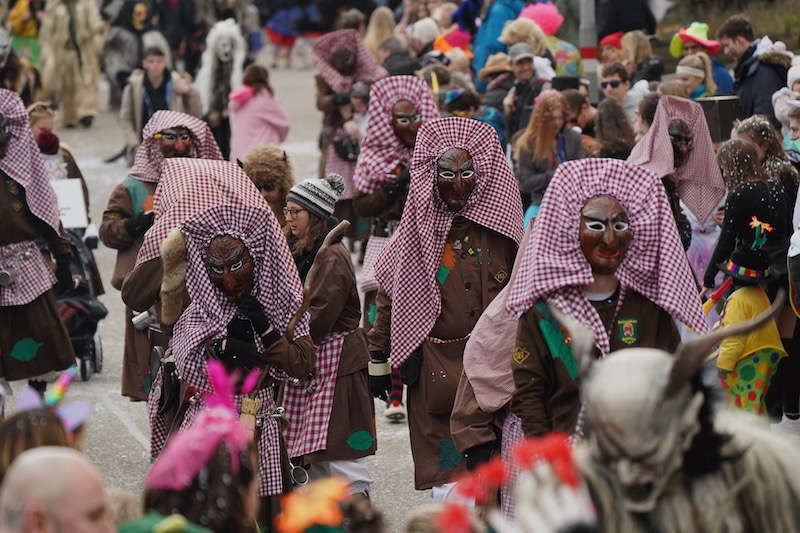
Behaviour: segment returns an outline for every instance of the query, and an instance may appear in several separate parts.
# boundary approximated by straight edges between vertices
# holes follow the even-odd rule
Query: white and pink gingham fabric
[[[5,154],[0,161],[0,169],[10,178],[16,182],[24,189],[26,203],[32,214],[53,228],[59,234],[60,216],[57,198],[51,184],[37,145],[33,138],[26,109],[21,99],[15,92],[0,88],[0,113],[6,118],[6,125],[11,137]]]
[[[441,310],[441,298],[435,275],[440,263],[442,251],[456,213],[449,211],[436,190],[437,160],[448,150],[455,147],[464,149],[472,156],[477,182],[465,206],[458,214],[476,223],[493,230],[519,243],[523,234],[523,214],[517,182],[507,162],[494,129],[486,123],[467,118],[451,117],[429,121],[420,126],[411,166],[411,179],[408,197],[399,227],[379,256],[376,266],[376,276],[380,285],[392,299],[391,318],[391,364],[398,368],[428,336]]]
[[[366,49],[356,30],[347,29],[331,32],[319,38],[312,48],[312,56],[319,73],[327,84],[337,93],[343,93],[349,91],[353,83],[362,78],[369,78],[376,80],[387,77],[387,71],[381,66],[377,62],[370,52]],[[356,56],[356,66],[353,74],[345,77],[333,67],[330,62],[333,54],[340,49],[348,49]]]
[[[0,306],[24,305],[32,301],[52,287],[56,281],[52,268],[44,258],[35,241],[28,240],[0,246],[0,268],[18,273],[16,279],[7,287],[0,287]]]
[[[397,102],[404,100],[411,102],[416,108],[422,123],[439,118],[439,113],[430,89],[422,79],[414,76],[393,76],[374,83],[370,89],[367,128],[362,142],[354,176],[354,183],[357,190],[365,194],[373,193],[396,179],[392,172],[398,165],[409,166],[413,150],[404,145],[398,138],[392,128],[392,109]]]
[[[375,266],[380,253],[389,241],[389,237],[383,237],[371,235],[367,243],[367,247],[365,252],[363,265],[358,277],[359,290],[365,293],[378,290],[379,285],[375,275]]]
[[[701,224],[712,214],[726,193],[726,188],[716,158],[715,153],[703,110],[699,104],[687,99],[671,96],[661,96],[653,123],[645,136],[637,143],[627,161],[651,170],[661,178],[671,175],[676,184],[678,196]],[[686,162],[679,169],[674,167],[673,149],[668,130],[669,124],[674,119],[683,119],[693,134],[693,148]]]
[[[520,473],[520,469],[513,457],[513,450],[516,444],[520,442],[525,438],[520,418],[509,411],[504,421],[501,434],[501,455],[506,464],[509,468],[509,476],[508,481],[501,489],[501,510],[504,516],[510,518],[514,517],[515,500],[513,492],[518,477]]]
[[[138,253],[136,265],[140,264],[160,256],[160,246],[169,233],[190,217],[214,206],[229,205],[239,205],[259,207],[268,207],[268,205],[252,182],[236,164],[222,160],[193,159],[189,158],[175,158],[164,161],[163,176],[154,193],[154,204],[155,220],[153,225],[144,236],[142,245]]]
[[[579,240],[580,212],[587,201],[593,197],[605,195],[615,198],[627,212],[632,233],[632,238],[626,255],[615,274],[623,289],[631,288],[698,333],[705,332],[707,328],[695,282],[678,234],[660,178],[651,171],[624,161],[609,159],[584,159],[563,163],[558,167],[547,189],[531,235],[531,242],[526,248],[512,283],[507,308],[511,315],[518,318],[538,301],[543,299],[567,315],[592,328],[596,345],[602,356],[610,351],[610,339],[598,313],[582,293],[582,287],[594,282],[591,267],[581,250]],[[624,297],[624,291],[620,296],[620,304]]]
[[[143,129],[141,145],[137,148],[133,167],[130,172],[130,176],[145,182],[158,183],[161,177],[164,158],[161,152],[159,140],[153,136],[169,128],[185,127],[190,130],[194,138],[191,150],[191,157],[196,158],[218,160],[224,159],[214,137],[206,123],[190,115],[175,111],[161,110],[154,113]]]
[[[191,302],[175,325],[171,344],[177,369],[182,381],[204,393],[211,390],[206,371],[205,343],[225,336],[228,324],[237,312],[235,303],[228,300],[221,290],[212,284],[207,272],[206,253],[212,238],[221,235],[228,235],[243,241],[254,261],[254,285],[251,292],[261,304],[271,325],[279,332],[285,332],[289,322],[301,305],[303,292],[299,277],[285,238],[270,208],[265,204],[262,208],[246,205],[225,205],[213,207],[193,216],[181,224],[181,230],[186,239],[187,252],[186,288]],[[263,402],[257,416],[264,417],[258,444],[259,460],[262,465],[260,495],[278,495],[282,490],[277,425],[270,415],[274,409],[270,389],[263,389],[255,397]],[[295,327],[294,339],[309,335],[309,316],[306,312]],[[184,425],[191,423],[191,413],[187,413]],[[242,396],[236,395],[236,402],[239,407]],[[260,339],[255,339],[260,348]]]
[[[341,353],[345,338],[351,333],[337,332],[327,337],[317,349],[317,357],[314,377],[309,381],[294,382],[288,381],[284,389],[283,407],[285,408],[284,418],[288,424],[284,434],[289,458],[301,457],[327,448],[327,438]],[[308,392],[309,385],[313,385],[313,392]]]

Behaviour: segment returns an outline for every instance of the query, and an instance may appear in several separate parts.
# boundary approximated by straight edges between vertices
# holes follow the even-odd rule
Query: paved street
[[[93,376],[89,383],[76,382],[68,394],[68,399],[91,399],[95,405],[95,410],[88,426],[85,451],[105,475],[107,484],[140,493],[144,475],[149,465],[149,435],[145,403],[133,403],[119,395],[123,342],[123,325],[124,309],[118,292],[110,286],[110,277],[114,267],[115,252],[102,246],[95,253],[107,292],[101,299],[109,310],[109,316],[100,325],[106,363],[102,374]],[[392,531],[399,531],[407,511],[430,500],[429,493],[413,491],[413,474],[406,425],[391,425],[378,417],[378,455],[370,459],[371,472],[375,479],[372,495],[378,507],[383,510]],[[122,148],[123,138],[117,127],[115,114],[105,112],[100,114],[91,129],[61,130],[59,134],[62,140],[72,151],[88,183],[91,196],[91,217],[98,224],[112,188],[127,174],[123,161],[105,165],[102,160]],[[292,124],[286,149],[293,157],[299,180],[314,175],[317,164],[316,138],[322,117],[314,107],[314,87],[312,71],[271,71],[271,81],[278,99],[287,110]],[[376,405],[378,414],[382,414],[382,407]]]

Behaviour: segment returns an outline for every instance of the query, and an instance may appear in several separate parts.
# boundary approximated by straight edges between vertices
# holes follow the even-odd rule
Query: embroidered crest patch
[[[497,283],[502,284],[508,279],[508,274],[506,270],[505,269],[501,269],[495,274],[494,278]]]
[[[638,321],[637,319],[627,318],[622,318],[617,321],[617,332],[619,340],[626,344],[633,344],[639,341]]]
[[[523,364],[526,359],[530,356],[530,351],[524,348],[520,347],[516,347],[512,357],[514,362],[518,365]]]

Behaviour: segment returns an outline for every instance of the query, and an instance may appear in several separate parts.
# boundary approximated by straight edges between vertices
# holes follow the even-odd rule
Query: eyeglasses
[[[305,209],[299,208],[292,209],[288,208],[283,208],[283,212],[286,218],[295,218],[301,212],[307,211]]]
[[[622,82],[618,80],[613,80],[611,81],[601,82],[600,86],[601,86],[602,89],[605,89],[609,87],[615,88],[619,87]]]

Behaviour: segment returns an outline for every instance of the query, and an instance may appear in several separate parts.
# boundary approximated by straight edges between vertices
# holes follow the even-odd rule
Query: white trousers
[[[348,460],[328,461],[311,464],[308,469],[309,481],[331,477],[340,477],[345,479],[350,483],[350,494],[363,493],[368,493],[371,485],[374,481],[368,472],[366,458],[358,458],[360,459]]]

